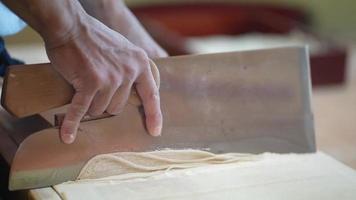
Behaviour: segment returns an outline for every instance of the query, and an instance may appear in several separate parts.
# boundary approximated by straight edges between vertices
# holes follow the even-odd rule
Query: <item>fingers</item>
[[[131,80],[124,83],[114,92],[106,90],[106,91],[85,92],[77,91],[73,98],[63,122],[60,131],[60,136],[63,142],[69,144],[75,140],[78,128],[81,120],[87,112],[90,115],[101,115],[105,110],[110,114],[114,115],[120,113],[123,109],[129,98],[133,84]],[[158,136],[161,134],[162,124],[162,116],[160,106],[159,92],[150,70],[147,70],[138,77],[136,84],[136,88],[138,93],[141,98],[146,118],[146,126],[149,133],[153,136]]]
[[[85,92],[77,91],[73,97],[72,101],[68,109],[61,127],[60,130],[60,136],[63,142],[67,144],[69,144],[73,142],[76,136],[78,127],[79,127],[80,121],[87,112],[87,111],[94,96],[95,92]]]
[[[103,113],[107,108],[111,101],[111,100],[113,97],[117,88],[118,87],[111,87],[113,88],[108,88],[104,90],[99,90],[94,97],[92,103],[89,108],[88,113],[91,116],[97,116],[103,114]]]
[[[117,90],[113,96],[109,105],[106,110],[109,114],[115,115],[120,113],[123,109],[129,98],[131,91],[132,85],[133,83],[128,82],[123,84],[122,84]]]
[[[146,126],[148,130],[149,133],[153,136],[158,136],[161,134],[162,124],[162,115],[160,107],[160,101],[159,92],[155,82],[153,76],[149,67],[148,67],[146,71],[139,76],[136,82],[136,88],[138,93],[141,98],[146,118]]]

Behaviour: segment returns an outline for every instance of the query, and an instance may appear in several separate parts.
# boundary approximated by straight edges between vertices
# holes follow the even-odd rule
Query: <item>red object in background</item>
[[[201,4],[187,4],[150,6],[133,8],[133,12],[141,19],[149,19],[158,22],[167,29],[175,32],[184,37],[189,36],[203,36],[221,34],[227,34],[234,35],[254,31],[280,33],[286,33],[295,27],[297,23],[307,23],[307,18],[305,14],[299,10],[286,8],[280,8],[275,6],[271,6],[231,4],[224,4],[220,3],[210,4],[203,3]]]
[[[311,70],[313,86],[322,85],[340,84],[345,82],[347,53],[345,49],[335,49],[330,50],[325,53],[321,54],[312,55],[310,59]]]
[[[157,5],[132,8],[133,12],[141,21],[157,42],[165,48],[170,55],[179,55],[192,53],[185,48],[186,37],[195,36],[224,35],[236,35],[251,32],[271,33],[288,34],[291,30],[300,29],[317,37],[308,30],[307,26],[309,23],[307,14],[301,10],[296,8],[267,5],[252,4],[244,5],[233,3],[201,3],[199,4]],[[346,58],[347,56],[345,48],[328,45],[328,52],[311,55],[311,70],[313,86],[318,85],[339,84],[344,82],[345,78]]]

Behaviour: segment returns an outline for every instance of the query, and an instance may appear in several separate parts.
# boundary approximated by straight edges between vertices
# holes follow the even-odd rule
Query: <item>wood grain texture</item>
[[[71,99],[74,94],[74,90],[70,84],[57,72],[53,69],[49,63],[45,64],[19,65],[10,67],[7,72],[4,78],[3,90],[1,100],[2,106],[10,113],[17,117],[26,117],[35,114],[70,103]],[[129,103],[139,106],[141,103],[140,99],[136,92],[137,91],[132,91],[129,101]],[[153,62],[150,62],[152,72],[156,82],[157,86],[159,86],[159,73],[157,68]]]

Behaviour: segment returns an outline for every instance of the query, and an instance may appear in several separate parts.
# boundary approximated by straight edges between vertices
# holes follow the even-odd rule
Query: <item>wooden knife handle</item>
[[[71,100],[74,94],[74,89],[60,74],[52,68],[49,62],[45,64],[19,65],[9,67],[5,75],[2,90],[1,103],[4,108],[10,113],[17,117],[24,117],[39,113],[47,110],[65,105],[71,102]],[[141,106],[141,101],[134,88],[130,94],[129,103],[137,106]],[[160,78],[158,69],[154,62],[150,61],[151,70],[157,85],[159,88]]]

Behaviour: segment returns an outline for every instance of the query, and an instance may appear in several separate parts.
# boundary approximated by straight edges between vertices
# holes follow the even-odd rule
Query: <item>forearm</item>
[[[113,30],[117,31],[124,36],[133,43],[139,47],[145,50],[150,58],[164,57],[168,55],[151,37],[146,31],[141,24],[122,0],[79,0],[83,7],[87,13],[100,21]]]
[[[107,26],[115,30],[118,27],[125,27],[126,29],[126,23],[128,16],[130,12],[123,1],[121,0],[79,0],[79,1],[87,13],[97,19],[103,23]],[[120,30],[119,32],[121,33],[127,30]]]
[[[47,45],[54,46],[58,45],[71,37],[76,32],[75,29],[79,28],[79,24],[85,19],[86,15],[85,11],[81,6],[79,2],[75,0],[57,0],[53,1],[43,0],[2,0],[2,2],[10,8],[14,12],[18,15],[40,34],[45,41]]]

